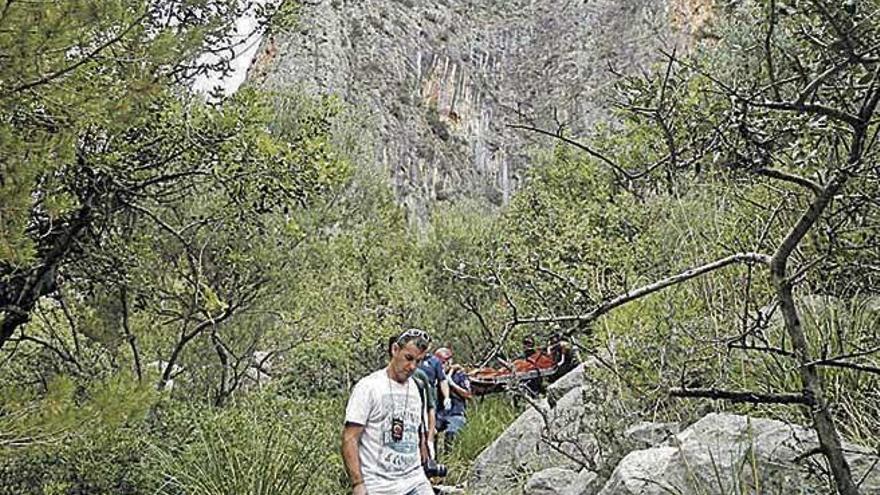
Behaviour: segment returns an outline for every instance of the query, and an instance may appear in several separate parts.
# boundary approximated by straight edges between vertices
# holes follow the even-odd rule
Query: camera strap
[[[391,409],[392,424],[398,421],[404,426],[408,406],[409,392],[411,379],[408,378],[406,383],[405,398],[403,409],[399,417],[395,408],[396,401],[394,401],[393,392],[391,381],[391,378],[386,376],[388,383],[389,395],[392,411]]]

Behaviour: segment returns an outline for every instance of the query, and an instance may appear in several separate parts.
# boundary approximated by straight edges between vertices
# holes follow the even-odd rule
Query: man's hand
[[[445,397],[443,403],[444,409],[447,410],[447,411],[451,409],[452,405],[451,397]]]
[[[353,487],[352,491],[352,495],[368,495],[365,485],[363,482],[361,482]]]

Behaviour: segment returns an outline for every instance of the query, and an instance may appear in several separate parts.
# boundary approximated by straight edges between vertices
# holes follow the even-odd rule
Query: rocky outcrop
[[[643,448],[647,448],[657,446],[663,444],[679,432],[679,425],[675,423],[640,422],[631,426],[625,430],[623,436],[634,444]]]
[[[624,72],[648,68],[658,56],[657,46],[671,43],[668,34],[672,25],[679,32],[692,32],[707,19],[710,0],[594,0],[586,3],[567,0],[513,0],[498,2],[467,0],[315,0],[301,4],[299,28],[292,33],[266,39],[250,70],[249,81],[269,87],[301,87],[310,92],[335,94],[368,116],[357,136],[371,143],[370,159],[388,174],[400,199],[418,216],[433,202],[467,196],[479,198],[502,205],[517,186],[530,159],[528,145],[539,136],[507,126],[517,122],[555,130],[562,127],[580,134],[608,117],[605,90],[613,79],[609,66]]]
[[[621,433],[626,446],[621,461],[610,460],[614,472],[601,478],[593,471],[607,459],[600,458],[596,437],[591,432],[595,420],[588,414],[590,399],[602,397],[591,392],[587,374],[598,364],[590,360],[549,387],[548,396],[555,389],[564,394],[554,408],[543,399],[526,411],[477,458],[467,492],[477,495],[504,494],[542,495],[713,495],[737,493],[829,493],[828,480],[818,475],[827,471],[824,457],[817,453],[818,444],[815,430],[775,420],[722,413],[710,413],[683,430],[678,423],[636,422]],[[862,494],[880,494],[880,461],[877,454],[857,445],[845,444],[845,451],[855,479],[861,480]]]
[[[664,446],[631,452],[618,465],[599,495],[661,495],[677,493],[682,495],[744,493],[827,493],[829,488],[814,474],[822,471],[821,460],[810,454],[818,445],[814,431],[779,421],[728,414],[709,414],[674,437]],[[863,480],[861,488],[863,494],[880,494],[880,467],[865,449],[852,445],[847,445],[848,459],[853,469],[855,479]]]
[[[818,443],[813,430],[779,421],[731,414],[712,413],[655,447],[630,452],[619,463],[608,480],[599,480],[596,474],[539,448],[542,433],[531,427],[542,423],[527,411],[480,458],[468,492],[478,494],[573,495],[718,495],[733,493],[828,493],[827,482],[816,475],[826,470],[823,458],[815,453]],[[880,494],[880,464],[875,453],[856,445],[849,444],[844,447],[855,478],[861,481],[862,494]],[[650,433],[646,441],[654,441],[656,433],[668,434],[673,425],[642,423],[630,433]],[[580,439],[584,446],[590,443],[582,434]]]
[[[537,402],[512,423],[475,461],[468,492],[476,494],[510,494],[518,491],[529,474],[551,468],[564,468],[577,474],[583,464],[591,461],[589,452],[584,451],[581,446],[593,443],[582,432],[582,387],[575,387],[566,393],[552,409],[545,399]]]
[[[599,364],[592,358],[586,362],[579,364],[570,371],[548,386],[548,393],[551,393],[559,397],[563,396],[571,390],[583,385],[585,369]]]

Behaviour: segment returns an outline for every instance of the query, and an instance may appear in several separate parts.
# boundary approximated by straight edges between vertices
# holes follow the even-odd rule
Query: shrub
[[[342,410],[341,402],[334,399],[293,400],[267,392],[249,397],[223,410],[203,410],[189,409],[171,420],[178,425],[191,424],[193,429],[176,445],[170,441],[155,445],[150,449],[156,462],[160,486],[158,494],[221,495],[236,493],[254,495],[330,493],[343,493],[346,485],[338,447]]]

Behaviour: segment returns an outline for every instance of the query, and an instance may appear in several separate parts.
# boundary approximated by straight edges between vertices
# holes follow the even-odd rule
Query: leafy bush
[[[126,376],[118,376],[86,387],[77,386],[72,380],[60,378],[50,383],[45,396],[38,399],[20,389],[7,389],[3,391],[4,402],[0,406],[0,494],[94,494],[98,493],[131,494],[149,493],[149,470],[143,455],[146,444],[146,412],[156,399],[153,388],[138,385]]]

